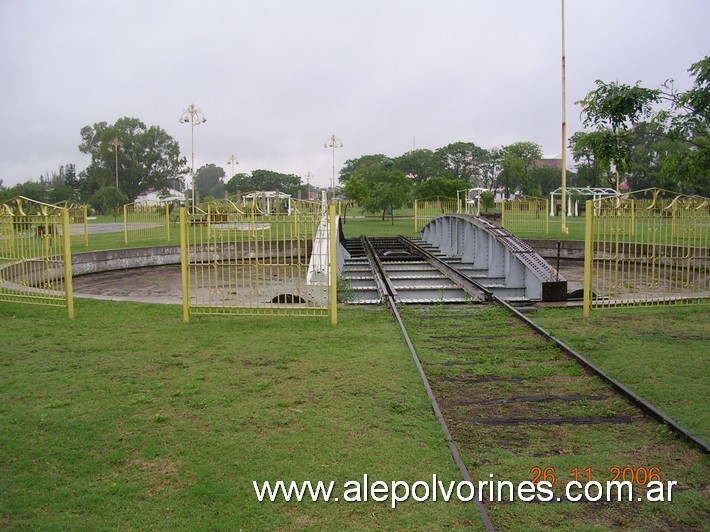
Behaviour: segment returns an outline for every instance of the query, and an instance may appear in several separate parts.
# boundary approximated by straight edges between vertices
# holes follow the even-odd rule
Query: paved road
[[[124,231],[124,226],[123,222],[118,222],[114,223],[91,223],[87,224],[89,234],[119,233]],[[160,225],[156,223],[142,222],[130,222],[128,225],[130,230],[136,230],[154,228]],[[84,226],[80,224],[71,224],[70,229],[70,234],[75,235],[84,234]]]

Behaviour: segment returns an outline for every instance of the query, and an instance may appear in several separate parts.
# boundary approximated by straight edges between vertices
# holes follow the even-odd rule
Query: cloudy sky
[[[561,149],[561,0],[0,0],[0,177],[6,186],[38,177],[71,161],[81,171],[90,161],[78,151],[81,127],[126,116],[163,128],[178,141],[184,156],[191,157],[190,126],[177,120],[191,102],[203,112],[208,121],[194,128],[196,167],[213,162],[232,175],[228,159],[233,153],[239,161],[236,172],[249,172],[261,168],[300,175],[312,174],[311,185],[328,185],[331,176],[333,151],[322,146],[332,133],[344,144],[335,151],[336,172],[344,160],[375,153],[397,156],[414,148],[435,149],[457,141],[471,141],[486,149],[525,140],[539,143],[547,156],[559,156]],[[672,77],[680,88],[689,87],[688,66],[710,53],[710,0],[565,0],[568,134],[581,130],[577,101],[593,88],[595,79],[657,86]]]

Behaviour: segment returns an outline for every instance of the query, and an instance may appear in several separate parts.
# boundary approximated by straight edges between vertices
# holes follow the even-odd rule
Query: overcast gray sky
[[[376,152],[395,157],[414,148],[435,149],[457,141],[471,141],[486,149],[525,140],[539,143],[547,156],[559,156],[561,149],[561,0],[0,0],[0,177],[6,186],[33,179],[71,161],[82,171],[90,161],[78,151],[81,127],[126,116],[163,128],[179,142],[183,155],[190,157],[190,126],[177,122],[182,112],[193,102],[208,120],[194,129],[196,166],[214,162],[230,174],[229,156],[236,155],[239,173],[261,168],[311,177],[311,184],[327,186],[332,172],[332,151],[322,146],[332,133],[345,145],[335,151],[337,171],[345,160]],[[577,101],[593,88],[595,79],[657,86],[672,77],[681,88],[689,87],[688,66],[710,53],[710,0],[566,0],[567,103],[569,136],[581,129]]]

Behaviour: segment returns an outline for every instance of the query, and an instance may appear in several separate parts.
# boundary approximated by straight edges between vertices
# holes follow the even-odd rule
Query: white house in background
[[[186,201],[185,193],[172,189],[168,189],[162,193],[154,191],[149,191],[136,197],[135,204],[146,206],[154,206],[177,202],[184,204]]]

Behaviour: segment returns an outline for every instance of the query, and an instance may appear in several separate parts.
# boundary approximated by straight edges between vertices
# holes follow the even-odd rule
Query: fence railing
[[[170,240],[170,207],[168,204],[162,205],[152,205],[128,204],[123,206],[124,220],[124,241],[126,245],[132,240]]]
[[[72,245],[80,245],[89,246],[88,216],[88,209],[87,205],[70,205],[67,207],[69,214],[69,228]]]
[[[331,290],[336,283],[333,256],[335,245],[334,216],[329,214],[320,203],[294,200],[290,213],[274,213],[267,215],[256,209],[246,210],[241,206],[230,208],[224,203],[218,208],[209,206],[205,213],[190,214],[183,208],[180,213],[183,296],[183,317],[186,322],[192,314],[250,315],[259,314],[322,316],[334,313],[336,302]],[[329,258],[324,284],[322,275],[316,283],[309,280],[309,265],[319,227]],[[322,226],[324,218],[329,222]],[[321,241],[318,249],[324,249]]]
[[[435,199],[431,200],[414,200],[414,226],[416,232],[421,231],[430,221],[439,216],[446,214],[462,213],[462,206],[460,201],[448,199]]]
[[[664,304],[669,302],[708,303],[710,296],[710,198],[691,197],[655,189],[626,195],[586,202],[585,271],[584,315],[588,317],[591,307]]]
[[[70,319],[74,317],[72,283],[70,225],[68,209],[42,203],[18,196],[0,205],[0,301],[41,305],[66,307]]]
[[[518,197],[518,198],[507,200],[501,202],[501,226],[516,234],[549,233],[549,199],[529,197]]]

